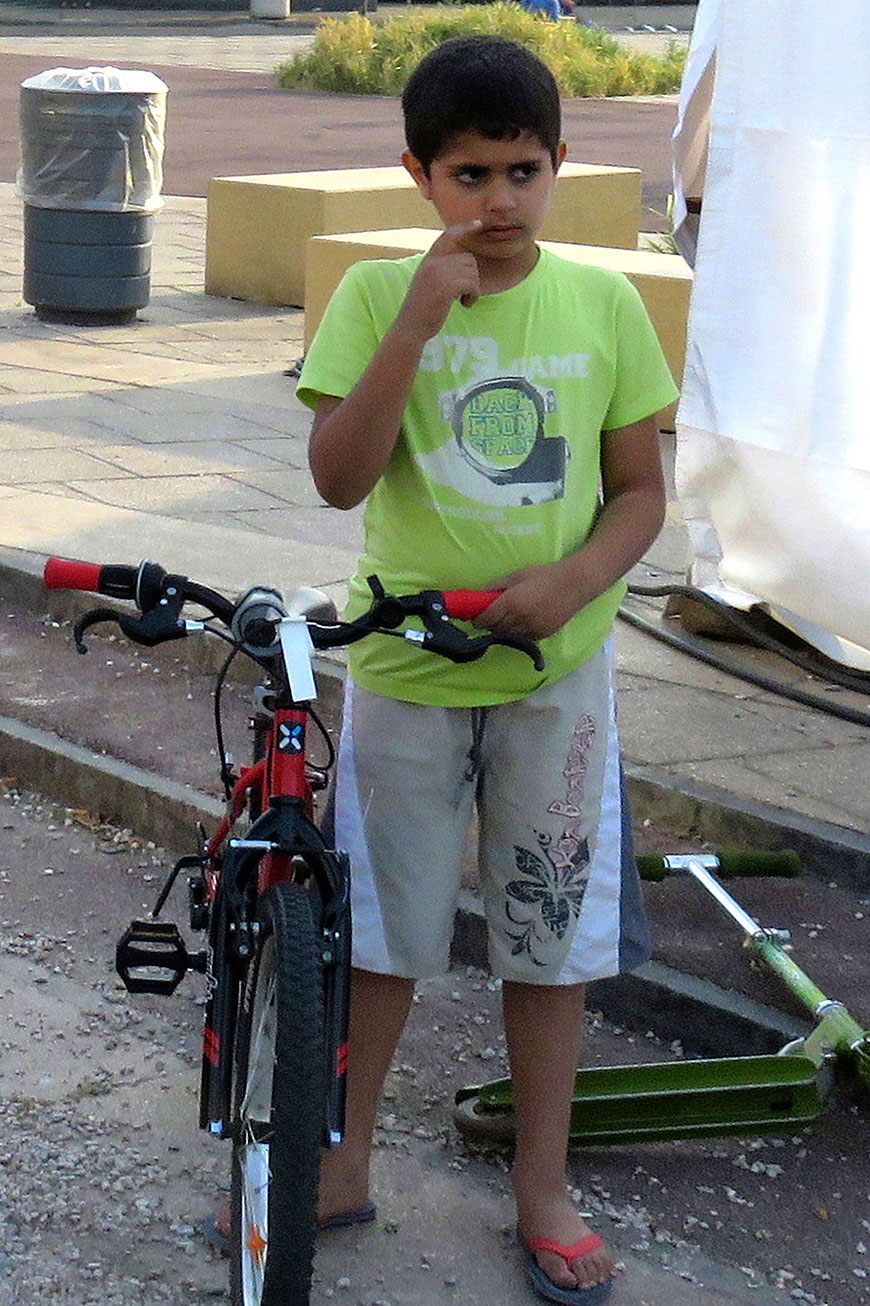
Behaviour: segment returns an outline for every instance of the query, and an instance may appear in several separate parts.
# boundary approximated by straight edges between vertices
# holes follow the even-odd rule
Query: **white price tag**
[[[315,699],[317,694],[312,662],[314,650],[305,619],[299,616],[288,616],[279,622],[279,633],[283,657],[293,698],[300,703]]]

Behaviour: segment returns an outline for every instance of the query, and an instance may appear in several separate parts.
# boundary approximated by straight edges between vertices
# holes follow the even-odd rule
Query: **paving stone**
[[[853,743],[799,752],[771,753],[733,761],[693,763],[689,769],[696,779],[743,793],[761,802],[786,802],[804,815],[865,832],[870,826],[870,791],[855,784],[855,777],[870,774],[870,740],[865,737]]]
[[[114,475],[123,478],[123,471],[114,471],[108,462],[76,449],[52,449],[50,457],[52,480],[65,482],[86,477],[109,477]],[[0,450],[0,481],[11,485],[45,480],[49,459],[46,450],[17,450]]]
[[[200,441],[166,442],[159,445],[144,445],[140,443],[121,445],[103,445],[100,449],[100,457],[124,471],[143,476],[198,475],[203,471],[232,474],[240,470],[268,473],[270,468],[274,469],[277,462],[248,447],[232,443],[205,440]],[[254,484],[245,476],[246,483]]]
[[[692,699],[692,710],[687,712],[685,691],[678,685],[660,685],[654,693],[624,694],[620,717],[623,748],[628,758],[658,766],[685,766],[720,758],[749,757],[768,754],[794,757],[803,752],[854,740],[862,728],[807,710],[802,713],[785,712],[771,704],[762,704],[707,690],[698,690]]]
[[[233,473],[234,479],[249,486],[259,488],[292,505],[315,507],[324,503],[314,485],[310,473],[307,469],[288,468],[275,464],[270,468],[264,470],[240,469]]]
[[[276,537],[295,540],[303,544],[320,543],[351,551],[356,556],[362,548],[362,506],[346,512],[336,512],[323,505],[313,506],[294,506],[238,512],[233,514],[235,520],[240,524]]]
[[[189,508],[203,507],[213,511],[258,507],[275,501],[275,497],[239,481],[206,472],[199,472],[183,476],[173,475],[129,478],[121,475],[116,479],[69,480],[72,488],[85,491],[94,499],[105,504],[154,513],[161,516],[184,516]]]

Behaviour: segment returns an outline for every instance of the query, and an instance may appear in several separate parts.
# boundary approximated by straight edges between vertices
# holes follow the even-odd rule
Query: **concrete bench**
[[[436,211],[420,194],[403,166],[266,175],[212,178],[208,188],[205,290],[210,294],[263,303],[302,306],[305,302],[305,251],[310,236],[410,227],[439,228]],[[543,233],[545,239],[628,248],[637,246],[641,191],[641,172],[635,169],[567,163],[561,168]]]
[[[641,295],[675,380],[680,384],[684,362],[687,320],[692,271],[680,255],[543,241],[542,245],[568,260],[615,270],[625,274]],[[331,295],[346,270],[354,263],[364,259],[405,257],[428,249],[438,233],[421,227],[398,230],[352,233],[315,237],[309,241],[306,274],[307,297],[305,309],[304,342],[307,350]],[[668,413],[668,422],[672,421],[675,412],[672,408]]]

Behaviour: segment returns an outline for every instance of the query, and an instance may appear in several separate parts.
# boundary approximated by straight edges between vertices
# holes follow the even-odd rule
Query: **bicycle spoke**
[[[268,1248],[268,1209],[270,1178],[269,1145],[250,1140],[240,1149],[239,1160],[242,1178],[241,1236],[243,1266],[242,1273],[245,1302],[258,1303],[262,1297]]]
[[[243,1120],[249,1119],[267,1122],[271,1119],[272,1089],[276,1052],[276,996],[274,971],[269,976],[264,993],[257,992],[257,1006],[253,1014],[251,1047],[249,1056],[248,1075],[240,1111]]]

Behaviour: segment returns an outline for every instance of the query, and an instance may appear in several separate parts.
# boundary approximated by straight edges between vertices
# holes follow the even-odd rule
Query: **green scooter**
[[[576,1074],[571,1119],[571,1144],[597,1146],[686,1138],[789,1132],[817,1118],[832,1087],[835,1067],[840,1078],[870,1092],[870,1031],[863,1029],[842,1004],[825,996],[787,952],[788,932],[762,927],[726,890],[719,879],[751,875],[795,876],[801,872],[800,859],[794,852],[698,854],[671,856],[643,855],[638,858],[638,870],[643,880],[660,881],[671,875],[688,875],[701,886],[742,930],[748,947],[770,971],[777,975],[814,1018],[812,1032],[787,1044],[776,1054],[583,1069]],[[509,1144],[514,1138],[513,1087],[510,1078],[458,1090],[453,1118],[460,1132],[471,1141]]]

